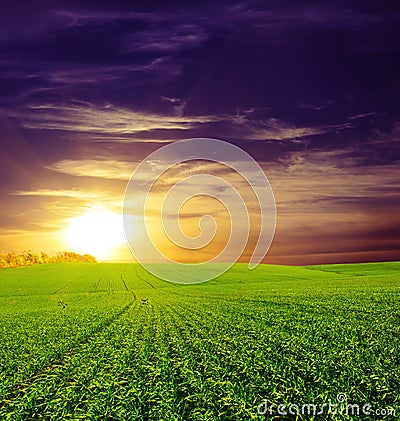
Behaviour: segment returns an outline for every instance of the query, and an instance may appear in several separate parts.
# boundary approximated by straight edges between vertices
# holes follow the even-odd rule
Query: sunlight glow
[[[87,253],[92,255],[101,261],[114,258],[114,249],[125,243],[125,238],[123,228],[122,216],[109,210],[99,208],[88,212],[78,217],[72,218],[64,232],[66,243],[71,250],[82,254]]]

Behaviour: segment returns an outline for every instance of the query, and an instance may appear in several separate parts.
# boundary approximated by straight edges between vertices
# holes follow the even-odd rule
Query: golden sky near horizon
[[[15,217],[31,219],[31,228],[2,230],[0,238],[0,246],[3,251],[29,249],[36,251],[43,250],[50,253],[66,250],[92,254],[100,260],[132,261],[132,256],[125,242],[122,221],[122,205],[126,185],[137,164],[133,162],[112,160],[89,159],[85,160],[59,160],[46,170],[55,177],[70,177],[74,183],[66,188],[39,188],[35,190],[17,190],[12,193],[11,198],[23,211]],[[343,247],[349,249],[345,257],[348,261],[379,257],[381,253],[372,250],[356,251],[362,241],[359,236],[379,219],[368,210],[356,209],[351,202],[335,206],[328,200],[320,200],[322,193],[329,192],[326,198],[354,194],[355,190],[360,198],[367,193],[376,176],[373,172],[365,171],[361,174],[350,168],[346,171],[337,169],[334,154],[320,152],[317,157],[299,153],[282,170],[281,163],[264,164],[263,168],[270,181],[276,198],[277,210],[277,230],[274,241],[266,260],[273,263],[314,263],[343,258]],[[244,191],[245,185],[241,177],[217,164],[194,161],[167,172],[155,185],[150,196],[146,215],[152,235],[156,238],[165,254],[182,261],[196,261],[208,258],[222,249],[230,227],[229,215],[222,206],[213,199],[197,198],[189,201],[181,211],[182,229],[190,236],[198,235],[199,218],[204,214],[214,214],[218,223],[218,234],[211,245],[197,252],[184,252],[167,241],[163,233],[159,212],[164,195],[180,178],[201,172],[213,173],[222,176],[239,189],[244,196],[252,224],[249,243],[241,260],[248,260],[258,234],[259,210],[250,189]],[[380,174],[380,180],[387,188],[397,183],[398,175],[397,168],[388,165]],[[345,237],[339,234],[353,230],[357,235]],[[390,212],[386,215],[388,219],[396,217]],[[317,236],[318,248],[314,245]],[[212,192],[213,185],[208,190]],[[374,206],[379,207],[379,201]]]
[[[54,1],[38,7],[33,3],[4,2],[0,19],[0,252],[30,250],[51,253],[70,249],[93,254],[101,260],[133,260],[123,237],[121,218],[125,188],[134,169],[148,155],[166,145],[193,138],[218,138],[243,149],[259,163],[268,178],[276,199],[277,220],[275,236],[265,262],[296,264],[398,260],[400,256],[400,110],[398,5],[355,1],[343,8],[336,2],[256,2],[181,4],[177,14],[162,2],[89,3],[84,7],[79,3]],[[195,251],[183,250],[165,237],[158,213],[163,191],[180,177],[204,169],[204,163],[195,162],[168,172],[153,193],[146,218],[165,253],[183,260],[201,260],[221,250],[229,232],[229,217],[218,202],[197,198],[182,208],[181,226],[195,244],[199,230],[203,213],[214,215],[219,226],[213,243]],[[245,197],[251,222],[250,238],[241,258],[248,260],[257,238],[258,218],[253,196],[245,194],[243,182],[215,165],[206,169],[232,182]],[[227,191],[210,180],[200,186],[227,199]],[[234,226],[238,245],[245,235],[244,224]],[[206,235],[212,233],[212,225],[204,225]],[[165,222],[172,225],[174,218],[169,214]],[[137,238],[143,233],[138,225]]]

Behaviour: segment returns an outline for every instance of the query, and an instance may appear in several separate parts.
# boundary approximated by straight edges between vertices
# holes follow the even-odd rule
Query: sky
[[[269,180],[275,196],[277,216],[276,233],[265,263],[298,264],[399,260],[400,256],[400,76],[400,4],[396,1],[250,1],[214,2],[48,1],[12,2],[2,6],[0,17],[0,252],[31,250],[51,253],[82,245],[81,233],[93,222],[91,234],[96,235],[121,212],[126,185],[134,169],[149,153],[178,140],[199,137],[218,138],[241,148],[258,161]],[[107,233],[111,245],[105,250],[88,249],[104,259],[128,260],[132,258],[126,244]],[[206,199],[192,206],[185,218],[187,231],[197,226],[200,213],[211,207]],[[181,175],[204,170],[204,162],[196,162],[177,171]],[[252,228],[249,245],[241,258],[246,261],[258,230]],[[171,173],[165,183],[172,186],[175,178]],[[257,220],[252,204],[251,219]],[[101,242],[101,234],[94,241]]]

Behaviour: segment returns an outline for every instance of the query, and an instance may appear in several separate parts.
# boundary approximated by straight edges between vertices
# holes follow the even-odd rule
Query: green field
[[[213,420],[295,419],[291,416],[257,414],[257,408],[266,398],[269,404],[314,404],[335,403],[338,393],[347,394],[347,402],[371,405],[372,409],[394,408],[398,414],[388,416],[366,415],[362,419],[400,419],[400,262],[393,263],[299,267],[264,265],[249,273],[246,265],[238,264],[218,279],[198,285],[174,285],[155,279],[136,264],[54,264],[0,270],[0,420],[63,419],[103,420]],[[303,415],[297,419],[360,419],[349,415],[326,415],[326,410],[321,416]],[[148,305],[142,304],[142,299],[148,299]]]

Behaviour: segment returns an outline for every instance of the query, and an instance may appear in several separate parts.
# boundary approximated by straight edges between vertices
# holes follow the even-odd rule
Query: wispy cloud
[[[47,168],[58,172],[74,176],[83,177],[93,177],[109,179],[128,180],[131,176],[138,163],[127,162],[114,160],[100,160],[88,159],[86,160],[61,160],[51,165]]]
[[[250,112],[238,114],[229,118],[232,122],[236,132],[240,132],[246,139],[253,140],[275,140],[280,141],[287,140],[291,140],[295,141],[314,136],[351,128],[352,127],[351,123],[347,122],[341,124],[331,125],[309,126],[297,126],[275,118],[253,119]]]
[[[252,110],[230,115],[226,114],[216,115],[184,115],[183,111],[186,104],[184,100],[173,98],[161,97],[162,101],[171,104],[171,115],[166,115],[128,109],[109,104],[98,106],[85,102],[76,102],[66,105],[53,104],[31,105],[22,110],[7,111],[11,116],[19,118],[23,127],[31,129],[68,131],[76,134],[83,133],[90,134],[92,140],[102,141],[129,142],[169,142],[177,138],[173,131],[187,132],[189,137],[194,137],[192,133],[199,133],[202,129],[212,137],[223,135],[250,140],[273,140],[280,141],[287,140],[298,141],[309,137],[351,128],[351,122],[333,125],[305,126],[299,126],[272,117],[266,118],[252,117]],[[154,137],[149,140],[148,133],[154,133]]]
[[[182,116],[170,115],[170,116],[148,113],[141,111],[134,111],[112,105],[97,106],[87,103],[74,102],[73,104],[67,105],[52,104],[29,106],[23,111],[15,111],[11,113],[14,116],[20,118],[23,126],[32,129],[62,130],[76,132],[94,133],[113,134],[111,135],[132,134],[157,129],[189,129],[194,127],[199,124],[218,121],[218,118],[213,116]]]
[[[53,226],[63,226],[65,219],[76,216],[99,207],[103,207],[118,213],[122,210],[123,192],[116,190],[117,191],[82,188],[73,188],[71,189],[52,189],[22,190],[11,193],[13,196],[30,197],[31,205],[36,212],[34,219],[31,214],[21,215],[19,219],[23,221],[23,225],[29,225],[33,222],[40,229],[49,222]],[[39,215],[46,215],[46,219],[38,222],[36,220]]]
[[[367,113],[362,113],[355,115],[349,117],[348,120],[356,120],[367,117],[373,116],[377,114],[376,112],[365,112]]]
[[[354,156],[354,149],[329,151],[294,152],[286,160],[273,164],[263,164],[264,169],[270,180],[275,191],[278,207],[278,214],[284,214],[287,227],[291,225],[291,220],[297,224],[323,227],[323,231],[339,229],[337,224],[350,224],[362,226],[367,225],[373,220],[377,222],[376,216],[372,209],[385,209],[389,214],[393,214],[400,201],[398,190],[400,183],[400,177],[397,164],[363,166],[358,157]],[[349,225],[348,230],[352,229]]]
[[[165,25],[165,27],[157,30],[150,30],[132,34],[125,37],[123,50],[127,52],[139,51],[146,52],[172,52],[193,47],[198,45],[208,39],[209,35],[206,27],[193,23],[178,23],[171,20],[171,25]]]
[[[21,190],[10,193],[14,196],[30,196],[40,198],[45,198],[47,201],[44,209],[49,212],[53,211],[57,213],[61,210],[68,211],[72,206],[80,212],[82,208],[89,208],[100,205],[106,206],[114,209],[120,210],[122,205],[122,198],[120,193],[114,193],[108,190],[99,190],[101,189],[92,190],[85,188],[74,188],[70,189],[53,189]]]
[[[55,197],[78,198],[99,198],[99,192],[93,192],[77,189],[59,189],[61,190],[53,189],[40,189],[38,190],[29,190],[23,191],[25,190],[16,191],[10,194],[17,196],[40,196]]]
[[[276,29],[281,30],[289,26],[325,26],[343,27],[354,26],[361,27],[370,25],[380,21],[379,16],[368,13],[349,7],[344,11],[337,8],[333,2],[332,5],[322,4],[313,4],[315,5],[293,3],[282,9],[273,5],[263,10],[260,8],[253,8],[246,2],[237,4],[229,9],[231,18],[234,21],[249,25],[254,29],[259,31],[272,30]]]

